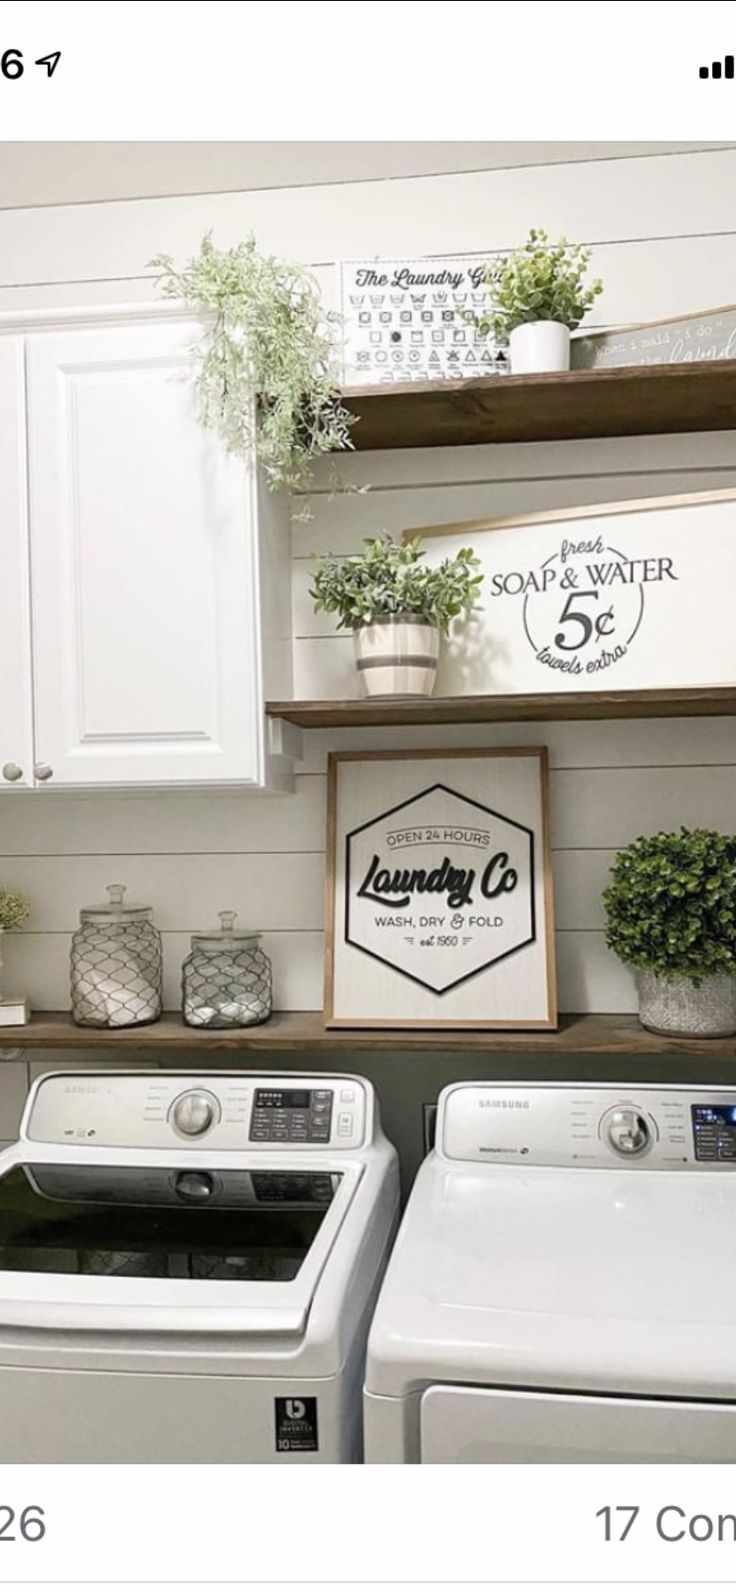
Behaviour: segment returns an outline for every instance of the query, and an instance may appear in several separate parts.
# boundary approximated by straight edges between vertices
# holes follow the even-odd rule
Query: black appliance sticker
[[[275,1402],[275,1439],[277,1452],[312,1452],[318,1450],[317,1397],[276,1397]]]

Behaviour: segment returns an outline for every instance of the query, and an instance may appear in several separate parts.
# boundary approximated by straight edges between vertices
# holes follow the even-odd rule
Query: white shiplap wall
[[[162,248],[182,257],[210,227],[218,242],[231,242],[253,228],[262,246],[312,262],[330,301],[335,291],[334,261],[364,255],[484,250],[512,245],[535,223],[594,245],[594,267],[607,283],[597,318],[603,323],[659,316],[728,302],[736,297],[735,149],[324,187],[0,212],[0,309],[151,298],[147,261]],[[6,937],[7,980],[42,1009],[68,1005],[68,941],[81,907],[115,878],[152,902],[164,934],[166,1000],[177,1004],[180,967],[192,928],[211,922],[220,907],[237,907],[244,921],[263,927],[275,967],[278,1006],[319,1008],[321,995],[325,758],[330,746],[421,745],[427,734],[377,731],[308,736],[294,798],[186,793],[129,797],[11,795],[0,799],[0,880],[30,894],[34,917],[27,933]],[[313,496],[315,520],[294,527],[295,695],[354,694],[350,641],[336,636],[330,622],[314,616],[308,597],[310,554],[327,546],[350,550],[365,534],[469,517],[736,485],[736,440],[724,434],[367,455],[347,462],[346,473],[372,488],[366,495],[330,498],[323,476]],[[625,1011],[635,1004],[631,979],[604,948],[600,895],[613,851],[641,831],[683,823],[733,828],[736,815],[736,724],[732,720],[446,729],[431,739],[445,745],[547,743],[550,753],[560,997],[562,1008]]]

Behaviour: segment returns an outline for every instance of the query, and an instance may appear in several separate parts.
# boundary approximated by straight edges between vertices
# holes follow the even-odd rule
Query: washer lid
[[[258,1164],[252,1168],[185,1152],[178,1163],[170,1156],[164,1164],[109,1164],[108,1160],[65,1161],[44,1153],[36,1160],[10,1154],[0,1167],[0,1324],[46,1329],[233,1332],[294,1334],[304,1332],[312,1302],[360,1176],[360,1169]]]
[[[372,1393],[400,1394],[421,1382],[447,1380],[490,1384],[725,1397],[736,1393],[736,1271],[731,1262],[736,1225],[736,1178],[727,1170],[651,1173],[506,1166],[454,1166],[432,1155],[420,1171],[383,1288],[370,1339],[367,1384]]]

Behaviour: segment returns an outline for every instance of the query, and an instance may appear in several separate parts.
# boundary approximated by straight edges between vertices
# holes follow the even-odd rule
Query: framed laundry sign
[[[729,304],[718,308],[653,322],[625,326],[592,333],[578,333],[571,339],[571,368],[576,369],[599,369],[658,364],[728,360],[736,358],[736,304]]]
[[[733,593],[736,588],[736,491],[726,490],[557,510],[502,520],[484,520],[407,531],[404,535],[425,537],[431,564],[471,544],[482,562],[481,608],[472,618],[454,625],[438,671],[437,692],[450,695],[531,693],[736,685],[736,628],[733,622]]]
[[[328,780],[328,886],[325,1021],[331,1027],[446,1029],[553,1028],[557,1022],[548,826],[547,759],[545,749],[442,750],[415,752],[342,752],[330,754]]]

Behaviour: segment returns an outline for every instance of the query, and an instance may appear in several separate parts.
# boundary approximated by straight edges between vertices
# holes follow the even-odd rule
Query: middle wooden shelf
[[[351,727],[431,726],[452,724],[534,722],[586,720],[725,716],[736,714],[736,685],[706,687],[532,694],[364,698],[333,700],[270,701],[266,706],[267,715],[307,729],[335,729]]]

